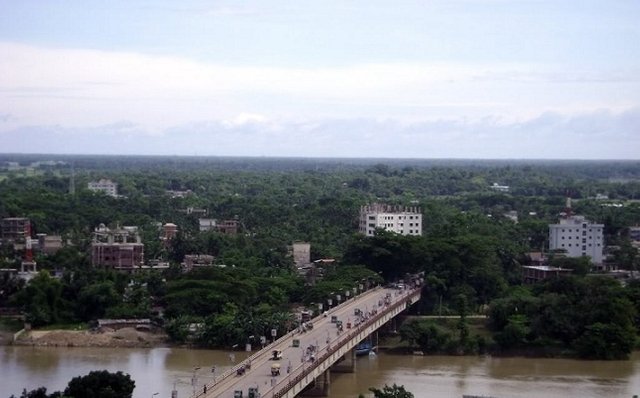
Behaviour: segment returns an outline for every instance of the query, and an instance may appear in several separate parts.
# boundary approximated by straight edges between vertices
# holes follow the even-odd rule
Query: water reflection
[[[369,387],[395,383],[403,385],[417,397],[460,397],[464,394],[484,395],[497,397],[548,398],[620,396],[629,397],[640,393],[640,355],[635,354],[630,361],[580,361],[561,359],[535,359],[480,357],[410,356],[387,355],[383,353],[376,356],[358,358],[356,374],[333,374],[330,398],[355,398],[360,393],[367,393]],[[23,388],[32,389],[45,385],[49,391],[62,390],[71,378],[101,369],[129,373],[136,382],[134,398],[148,397],[159,391],[158,398],[169,397],[175,384],[179,398],[188,398],[193,391],[247,357],[247,353],[235,352],[235,361],[231,361],[228,351],[178,349],[174,348],[128,349],[29,347],[10,347],[0,347],[0,372],[2,379],[0,386],[0,398],[5,398],[13,394],[19,395]],[[215,366],[215,373],[210,372]]]

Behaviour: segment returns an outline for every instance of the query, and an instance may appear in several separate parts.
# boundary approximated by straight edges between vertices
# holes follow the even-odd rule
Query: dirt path
[[[83,331],[56,330],[48,331],[32,331],[24,334],[13,344],[22,345],[49,346],[76,347],[153,347],[167,345],[167,336],[162,333],[157,333],[137,331],[133,328],[124,328],[119,330],[99,332]]]

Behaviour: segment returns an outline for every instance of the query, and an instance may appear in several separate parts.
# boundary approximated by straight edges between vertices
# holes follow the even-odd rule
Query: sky
[[[23,153],[156,155],[518,159],[640,159],[640,1],[634,0],[492,0],[352,1],[344,0],[148,1],[0,0],[0,153]]]

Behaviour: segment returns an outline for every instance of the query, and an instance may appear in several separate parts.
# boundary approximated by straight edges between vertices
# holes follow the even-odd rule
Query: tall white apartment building
[[[92,181],[88,183],[88,189],[94,191],[94,192],[101,191],[110,196],[114,197],[118,197],[117,190],[117,184],[108,179],[101,179],[98,181]]]
[[[604,224],[594,224],[587,220],[582,216],[575,215],[560,219],[559,224],[549,224],[549,250],[565,249],[568,257],[574,257],[589,256],[593,264],[602,264],[603,260],[603,247],[604,247],[603,234]]]
[[[373,236],[376,228],[380,228],[400,234],[407,235],[422,235],[422,215],[419,207],[392,206],[380,204],[373,204],[360,207],[359,232],[367,236]]]

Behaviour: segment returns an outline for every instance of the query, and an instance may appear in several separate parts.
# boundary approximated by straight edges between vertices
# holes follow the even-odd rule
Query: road
[[[256,355],[252,356],[251,367],[243,376],[232,374],[207,387],[206,393],[202,390],[195,395],[199,398],[206,397],[212,397],[233,398],[235,390],[243,390],[243,397],[247,397],[249,387],[257,388],[262,398],[267,398],[290,380],[303,372],[311,363],[312,358],[307,350],[311,347],[314,351],[316,358],[327,351],[340,335],[335,323],[330,322],[332,317],[342,320],[344,329],[342,333],[346,332],[348,323],[355,325],[357,317],[353,313],[357,307],[367,316],[371,316],[380,309],[380,304],[384,305],[384,299],[387,294],[391,296],[392,303],[405,298],[407,291],[378,287],[363,293],[327,311],[326,316],[320,316],[313,319],[314,326],[312,330],[305,332],[294,331],[286,335]],[[274,377],[270,374],[272,364],[280,364],[281,374]],[[282,351],[282,358],[278,360],[271,359],[273,350]],[[293,347],[294,338],[300,341],[299,347]]]

